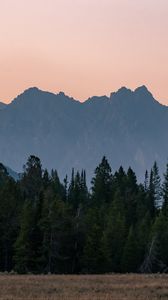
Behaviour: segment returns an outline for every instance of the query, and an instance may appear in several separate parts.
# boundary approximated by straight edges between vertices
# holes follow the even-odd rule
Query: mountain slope
[[[5,103],[1,102],[0,103],[0,110],[4,109],[7,105]]]
[[[10,176],[16,181],[20,180],[19,179],[19,174],[14,171],[8,167],[5,166],[7,171],[9,175]]]
[[[20,95],[10,104],[5,109],[0,111],[0,161],[18,172],[22,171],[22,166],[30,154],[38,155],[41,159],[44,167],[53,168],[57,168],[61,176],[70,173],[72,166],[77,169],[86,168],[89,178],[92,174],[94,169],[101,159],[103,155],[107,156],[114,170],[122,164],[126,168],[130,165],[135,169],[141,179],[146,169],[150,168],[154,161],[157,160],[162,172],[168,155],[168,107],[162,105],[154,99],[152,95],[144,85],[133,91],[122,87],[118,92],[111,94],[109,98],[105,96],[89,98],[86,102],[82,103],[66,96],[64,93],[54,94],[42,91],[36,88],[30,88]]]

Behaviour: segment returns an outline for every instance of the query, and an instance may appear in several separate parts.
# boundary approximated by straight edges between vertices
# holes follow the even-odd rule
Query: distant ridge
[[[67,95],[62,91],[56,93],[44,90],[39,89],[41,88],[35,87],[31,87],[26,89],[13,100],[12,102],[24,96],[31,97],[31,96],[34,97],[37,95],[42,94],[53,96],[57,96],[82,103],[84,103],[88,101],[92,101],[100,99],[100,100],[107,99],[105,100],[109,100],[113,97],[111,96],[117,95],[117,97],[121,97],[122,95],[125,97],[136,95],[145,97],[149,97],[154,99],[152,94],[145,85],[143,85],[138,87],[134,90],[132,90],[124,86],[120,88],[115,92],[112,92],[109,97],[107,95],[99,96],[94,96],[90,97],[83,102],[81,102],[77,99],[74,99],[74,98]],[[0,101],[0,106],[2,103],[2,106],[6,106],[6,104],[1,102]],[[159,101],[155,100],[156,101],[160,104],[162,105]]]
[[[7,167],[6,168],[6,169],[10,177],[11,176],[14,180],[18,181],[16,180],[19,180],[19,174],[12,170],[11,168]]]
[[[126,169],[131,165],[139,176],[139,178],[143,178],[145,170],[150,168],[156,159],[162,171],[168,156],[168,107],[163,105],[156,101],[146,86],[141,86],[133,91],[124,87],[121,88],[116,92],[111,93],[109,97],[105,96],[94,96],[82,103],[66,95],[62,92],[56,94],[44,91],[34,87],[27,89],[13,100],[5,109],[1,110],[0,123],[0,161],[18,172],[22,172],[22,166],[29,155],[33,154],[40,157],[44,167],[50,168],[54,166],[58,171],[62,177],[71,172],[72,166],[76,169],[86,168],[89,178],[91,178],[94,169],[104,154],[109,159],[114,171],[122,164]]]
[[[5,103],[1,102],[0,103],[0,110],[4,109],[7,105]]]

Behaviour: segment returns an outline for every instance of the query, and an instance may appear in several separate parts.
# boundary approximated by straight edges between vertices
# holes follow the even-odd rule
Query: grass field
[[[36,299],[43,300],[66,300],[70,299],[77,300],[86,300],[90,299],[92,300],[101,299],[105,300],[109,299],[120,300],[120,299],[127,300],[139,299],[144,300],[168,299],[168,275],[131,275],[85,275],[75,276],[65,275],[53,276],[55,275],[40,276],[24,275],[26,276],[14,275],[0,275],[0,300],[32,300]]]

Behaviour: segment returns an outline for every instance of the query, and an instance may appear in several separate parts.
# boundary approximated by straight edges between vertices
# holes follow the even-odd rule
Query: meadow
[[[158,274],[154,275],[139,275],[133,274],[119,275],[115,275],[110,275],[38,275],[37,276],[31,275],[0,275],[0,300],[54,300],[90,300],[97,300],[101,299],[106,300],[111,299],[118,300],[122,299],[123,300],[151,300],[168,299],[168,275],[162,275]]]

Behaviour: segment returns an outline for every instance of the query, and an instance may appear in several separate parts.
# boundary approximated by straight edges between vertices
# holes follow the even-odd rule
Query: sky
[[[0,100],[7,103],[27,88],[36,86],[43,90],[47,90],[56,93],[62,91],[78,100],[83,101],[92,95],[107,95],[123,86],[133,89],[145,84],[157,100],[168,105],[168,23],[168,0],[40,0],[0,0]]]

